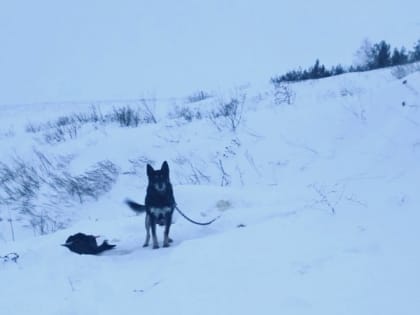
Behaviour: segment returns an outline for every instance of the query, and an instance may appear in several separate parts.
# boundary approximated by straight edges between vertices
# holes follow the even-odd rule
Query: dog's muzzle
[[[157,191],[162,193],[162,192],[166,191],[166,184],[164,183],[156,183],[154,186]]]

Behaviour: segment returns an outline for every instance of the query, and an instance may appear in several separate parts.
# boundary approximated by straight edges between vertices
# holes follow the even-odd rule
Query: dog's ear
[[[169,167],[167,161],[164,161],[161,167],[161,170],[165,176],[169,176]]]
[[[149,164],[147,164],[147,176],[149,177],[153,174],[154,170],[152,166]]]

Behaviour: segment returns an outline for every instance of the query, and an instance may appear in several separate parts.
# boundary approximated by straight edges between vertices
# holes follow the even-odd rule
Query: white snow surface
[[[24,131],[28,124],[46,123],[61,116],[90,110],[80,105],[0,106],[0,156],[3,163],[10,164],[16,156],[30,163],[36,161],[34,149],[50,158],[71,157],[66,171],[79,175],[99,161],[107,159],[118,166],[119,175],[111,190],[94,200],[51,205],[47,186],[35,201],[36,209],[62,223],[64,228],[51,227],[44,236],[29,226],[31,216],[13,210],[13,205],[0,205],[0,256],[13,252],[20,254],[17,262],[0,260],[0,314],[150,314],[285,314],[292,315],[359,314],[417,314],[420,308],[419,195],[420,163],[420,72],[414,72],[401,79],[394,78],[391,69],[348,74],[321,80],[292,84],[288,87],[294,94],[292,104],[277,104],[271,86],[246,86],[197,103],[179,104],[172,102],[154,104],[157,124],[145,124],[135,128],[123,128],[115,124],[82,125],[75,137],[53,144],[46,142],[42,132],[32,133]],[[205,221],[220,215],[219,219],[209,226],[195,226],[175,214],[171,232],[174,243],[168,248],[153,249],[141,247],[145,236],[143,215],[135,215],[122,203],[126,197],[143,202],[147,181],[144,163],[132,164],[135,159],[151,162],[157,168],[165,160],[169,162],[176,200],[180,208],[195,220]],[[77,232],[99,235],[117,247],[98,256],[76,255],[60,245],[68,236]],[[241,122],[234,132],[220,119],[212,121],[203,115],[231,97],[245,98]],[[172,116],[176,105],[200,110],[204,117],[190,122]],[[101,104],[101,111],[106,112],[115,105]],[[162,228],[157,237],[162,241]]]

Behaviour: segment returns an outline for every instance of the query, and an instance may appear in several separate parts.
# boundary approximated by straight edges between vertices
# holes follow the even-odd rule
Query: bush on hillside
[[[203,91],[199,91],[192,94],[187,97],[187,102],[192,103],[198,102],[202,101],[211,97],[212,96],[208,93]]]
[[[19,157],[15,157],[8,163],[0,162],[0,205],[4,205],[20,214],[28,216],[32,226],[37,233],[44,234],[60,228],[64,225],[50,215],[46,209],[51,208],[59,208],[77,202],[81,203],[91,200],[97,200],[100,196],[109,191],[117,179],[119,171],[115,164],[107,160],[98,162],[91,168],[81,174],[74,175],[67,171],[70,159],[63,157],[56,159],[50,159],[40,152],[35,150],[33,160],[25,160]],[[44,199],[48,202],[44,204],[39,202]]]
[[[271,78],[271,83],[275,85],[275,86],[279,85],[284,82],[294,82],[307,80],[312,79],[317,79],[324,78],[345,73],[346,71],[342,65],[337,65],[329,69],[328,69],[317,59],[312,67],[310,67],[307,69],[303,70],[299,68],[298,70],[293,70],[288,72],[283,75]]]
[[[99,124],[109,124],[116,123],[121,127],[137,127],[142,124],[156,123],[157,121],[152,108],[147,102],[143,102],[139,107],[135,108],[128,106],[114,107],[112,111],[104,114],[97,108],[92,106],[89,111],[82,113],[76,113],[65,116],[61,116],[55,120],[40,124],[30,123],[25,127],[26,132],[33,133],[41,133],[45,141],[50,144],[53,144],[77,138],[80,130],[84,125],[90,124],[94,125]]]
[[[186,121],[187,122],[191,122],[194,120],[198,120],[202,119],[202,114],[199,110],[184,106],[180,107],[181,106],[176,106],[174,110],[175,111],[170,112],[168,116],[172,119],[181,119]]]
[[[290,105],[294,102],[295,94],[288,83],[281,83],[274,86],[274,103],[277,105],[285,104]]]
[[[239,126],[243,118],[244,105],[245,101],[245,95],[242,94],[237,97],[231,97],[228,102],[221,100],[219,103],[218,107],[210,113],[209,118],[217,128],[219,130],[226,128],[231,131],[235,132]]]

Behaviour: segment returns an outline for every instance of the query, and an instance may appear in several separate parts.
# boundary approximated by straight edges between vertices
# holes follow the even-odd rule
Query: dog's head
[[[168,164],[165,160],[162,165],[160,170],[154,170],[152,166],[148,164],[147,167],[147,174],[149,182],[149,186],[153,187],[156,191],[161,193],[165,192],[170,184],[169,173],[169,168]]]

